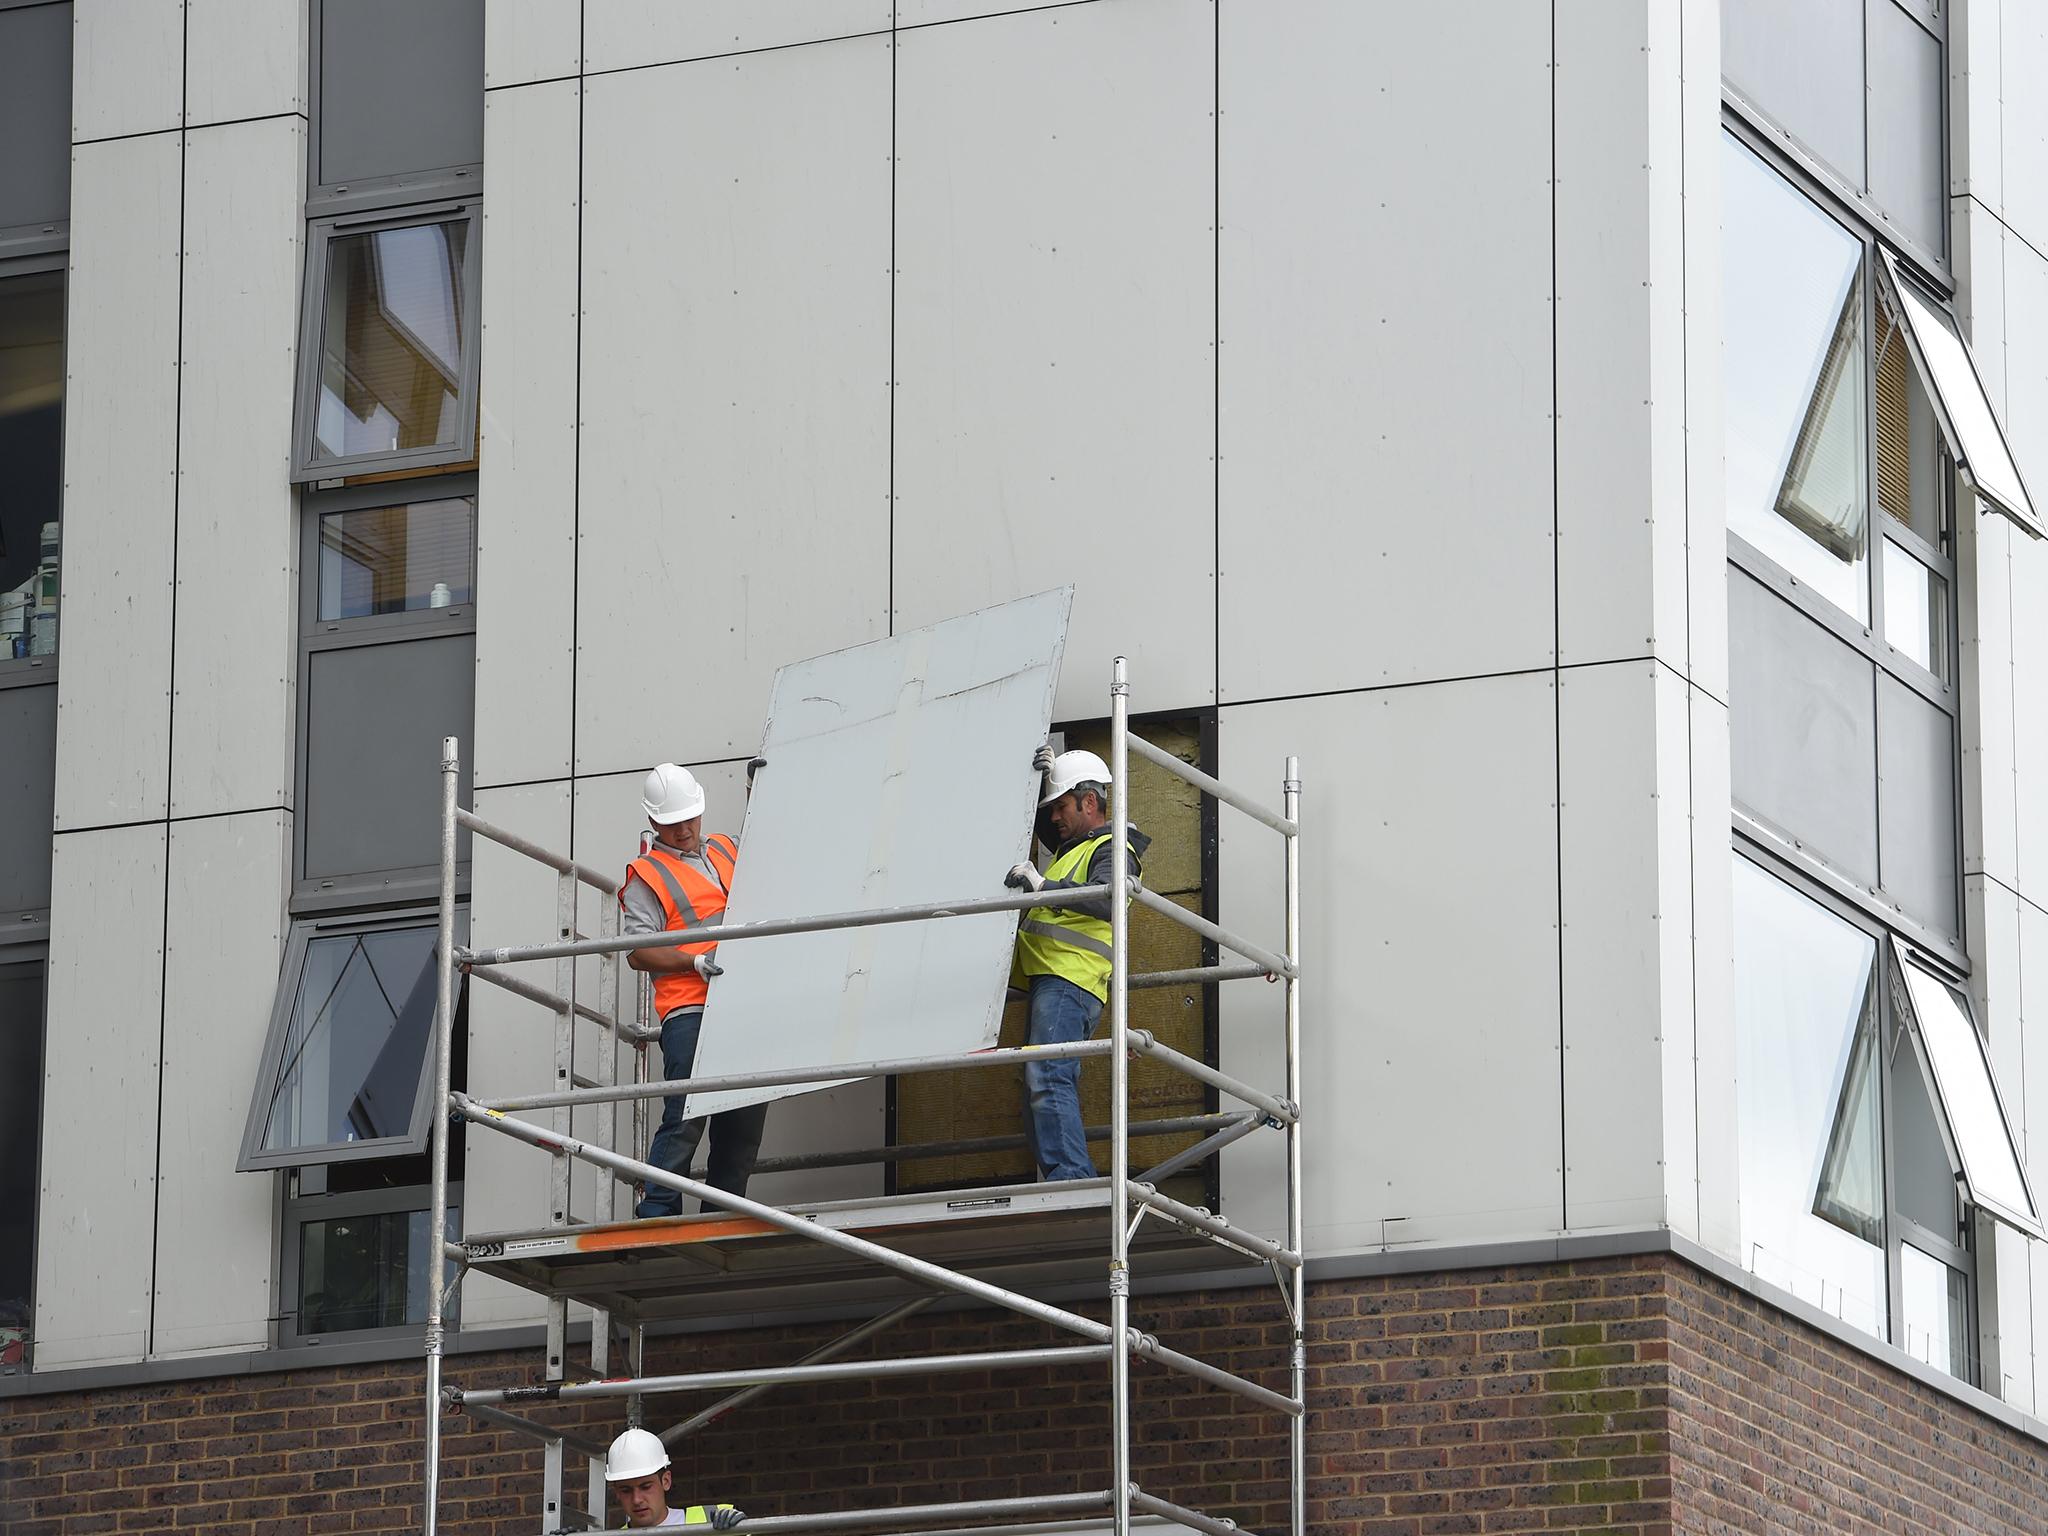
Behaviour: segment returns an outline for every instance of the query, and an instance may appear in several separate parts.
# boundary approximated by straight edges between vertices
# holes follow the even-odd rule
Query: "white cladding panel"
[[[584,45],[587,71],[592,74],[636,67],[888,31],[893,14],[889,0],[692,0],[684,5],[668,0],[584,0]]]
[[[735,923],[1000,896],[1004,872],[1029,855],[1039,779],[1031,764],[1049,726],[1072,593],[1065,588],[784,668],[777,677],[745,839],[726,917]],[[781,936],[720,946],[724,975],[712,981],[694,1070],[711,1075],[982,1050],[996,1043],[1019,918],[1001,913]],[[792,1086],[689,1095],[691,1112],[706,1113],[804,1092]]]
[[[90,618],[62,630],[55,827],[61,830],[162,818],[167,808],[179,311],[180,143],[173,134],[82,146],[74,150],[66,363],[64,539],[60,577],[65,604]]]
[[[187,126],[236,121],[287,113],[304,115],[306,108],[308,6],[274,0],[186,0],[185,107]]]
[[[1682,7],[1680,27],[1684,64],[1681,97],[1685,129],[1682,140],[1684,244],[1683,350],[1685,515],[1684,528],[1687,547],[1688,675],[1693,684],[1724,704],[1728,696],[1728,677],[1720,235],[1722,145],[1719,18],[1716,7],[1694,4]]]
[[[2024,1029],[2016,1072],[2010,1055],[2000,1054],[2000,1088],[2008,1113],[2020,1126],[2029,1175],[2037,1191],[2048,1186],[2048,1042],[2048,964],[2048,914],[2030,902],[2017,902],[2019,980],[2020,995],[2018,1013]],[[2048,1344],[2048,1313],[2042,1316],[2044,1344]]]
[[[1523,675],[1224,709],[1219,726],[1220,777],[1259,792],[1278,780],[1285,754],[1300,755],[1304,782],[1302,891],[1306,1242],[1311,1257],[1416,1243],[1494,1240],[1554,1233],[1562,1223],[1554,702],[1549,675]],[[1221,824],[1222,924],[1262,943],[1281,937],[1280,862],[1274,834],[1226,811]],[[1222,988],[1221,1067],[1269,1089],[1281,1084],[1280,989],[1239,984]],[[1272,1236],[1284,1231],[1279,1137],[1260,1134],[1226,1152],[1222,1189],[1231,1220]]]
[[[1999,7],[2000,88],[2003,122],[1999,142],[2004,200],[2002,214],[2011,231],[2036,250],[2048,249],[2048,98],[2029,84],[2048,76],[2048,7],[2025,3],[2001,3]],[[2048,334],[2035,331],[2021,333],[2037,344],[2048,344]],[[1980,3],[1965,7],[1973,13],[1991,8]]]
[[[234,1171],[277,985],[291,842],[289,814],[271,810],[177,822],[171,827],[164,1010],[154,1356],[269,1345],[273,1298],[276,1175]]]
[[[1573,1229],[1655,1225],[1668,1217],[1665,1147],[1692,1141],[1671,1134],[1664,1117],[1677,1109],[1690,1121],[1690,827],[1683,792],[1687,769],[1686,683],[1655,661],[1569,669],[1559,675],[1559,745],[1566,1224]],[[1687,1068],[1682,1100],[1663,1081],[1675,1058]]]
[[[166,831],[161,825],[64,833],[55,838],[47,1003],[35,1324],[36,1364],[40,1370],[138,1360],[148,1351],[158,1147],[159,1035],[163,999]]]
[[[485,0],[485,82],[487,90],[577,75],[581,63],[580,36],[583,25],[583,6],[556,0]],[[487,118],[486,164],[494,159],[489,146],[489,126]]]
[[[576,615],[569,573],[575,569],[578,323],[579,82],[568,80],[485,96],[486,163],[517,166],[518,173],[485,179],[478,543],[478,590],[489,598],[477,605],[475,783],[483,785],[537,781],[569,775]]]
[[[897,25],[902,28],[941,24],[992,16],[1000,16],[1022,11],[1062,8],[1072,5],[1072,0],[897,0],[895,8]]]
[[[1994,211],[2003,203],[2003,106],[2001,100],[2001,21],[2000,6],[1975,3],[1952,8],[1948,21],[1948,70],[1951,100],[1949,160],[1949,188],[1956,198],[1972,197]],[[1961,222],[1961,204],[1952,204],[1952,226]]]
[[[1965,918],[1971,939],[1973,970],[1968,983],[1978,1026],[1984,1033],[1990,1064],[2024,1163],[2028,1152],[2024,1027],[2023,958],[2020,900],[2013,892],[1984,876],[1970,875],[1964,879]]]
[[[2038,500],[2048,485],[2048,258],[2008,230],[2004,235],[2001,259],[2003,281],[2004,365],[2003,395],[1992,392],[1993,403],[2001,407],[2017,466]]]
[[[305,132],[300,118],[279,117],[189,132],[186,160],[183,351],[178,481],[176,626],[171,813],[179,818],[287,805],[292,797],[297,503],[287,480],[291,444],[294,347],[298,295]]]
[[[468,986],[469,1092],[480,1099],[548,1090],[554,1079],[554,1018],[545,1008],[473,979]],[[512,1138],[472,1125],[465,1128],[465,1169],[461,1231],[469,1234],[539,1227],[550,1220],[548,1154]],[[554,871],[479,836],[471,844],[471,943],[488,946],[535,942],[558,932]],[[571,787],[563,782],[474,791],[474,811],[484,819],[556,850],[569,846]],[[544,1306],[537,1296],[488,1277],[468,1276],[463,1280],[462,1323],[466,1328],[540,1322]],[[512,968],[523,978],[553,991],[556,984],[554,961]],[[526,1113],[540,1124],[551,1124],[550,1110]]]
[[[1695,687],[1688,696],[1691,724],[1693,1023],[1692,1041],[1697,1177],[1697,1238],[1731,1259],[1739,1254],[1736,1052],[1733,1019],[1733,964],[1732,855],[1729,842],[1730,772],[1728,708]],[[1671,1197],[1674,1208],[1683,1204],[1688,1192],[1674,1187]]]
[[[1960,670],[1977,685],[1966,692],[1962,718],[1963,859],[1965,871],[1981,870],[2010,887],[2017,887],[2018,809],[2014,771],[2015,690],[2010,546],[2027,538],[2007,518],[1984,513],[1966,522],[1958,538],[1959,636]]]
[[[888,599],[890,54],[887,39],[865,39],[592,79],[585,85],[584,354],[605,364],[583,370],[576,757],[578,773],[616,771],[668,757],[698,760],[750,753],[770,677],[779,664],[886,632]],[[649,145],[689,146],[649,178]],[[649,673],[668,664],[690,675],[652,686]]]
[[[1130,656],[1133,683],[1148,710],[1206,705],[1213,697],[1213,9],[1201,0],[1122,0],[912,31],[902,36],[897,82],[895,627],[902,629],[1065,583],[1077,586],[1069,668],[1054,712],[1059,719],[1103,715],[1110,657]]]
[[[1985,1322],[1994,1332],[1993,1346],[1997,1377],[1983,1381],[1984,1388],[2023,1412],[2036,1413],[2036,1394],[2034,1257],[2045,1245],[2002,1223],[1993,1223],[1990,1254],[1978,1257],[1981,1268],[1989,1269],[1996,1302]]]
[[[1547,666],[1553,657],[1553,541],[1550,7],[1477,1],[1374,7],[1324,0],[1283,9],[1225,5],[1223,15],[1220,307],[1220,679],[1222,701]]]
[[[154,133],[179,127],[184,106],[185,0],[74,0],[72,135],[74,142]],[[74,221],[73,250],[79,249],[78,232]]]
[[[2012,640],[2015,662],[2013,700],[2016,861],[2015,877],[2020,894],[2038,903],[2048,903],[2048,796],[2037,789],[2048,782],[2048,687],[2041,686],[2048,669],[2048,542],[2018,536],[2009,540]]]

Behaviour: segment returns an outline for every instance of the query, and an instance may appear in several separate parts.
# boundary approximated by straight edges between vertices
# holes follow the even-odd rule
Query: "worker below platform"
[[[661,763],[646,776],[642,800],[655,840],[630,866],[620,893],[623,933],[632,935],[715,927],[723,918],[737,855],[736,842],[727,834],[703,834],[704,793],[693,775],[675,763]],[[628,964],[652,975],[665,1078],[687,1079],[693,1068],[710,978],[718,974],[714,942],[629,950]],[[744,1195],[763,1134],[768,1106],[759,1103],[710,1116],[707,1183],[720,1190]],[[684,1118],[686,1096],[667,1097],[647,1160],[666,1171],[687,1175],[706,1122],[702,1117]],[[648,1185],[635,1209],[639,1218],[680,1214],[681,1194],[667,1187]]]
[[[1107,895],[1062,906],[1033,908],[1021,914],[1010,985],[1028,990],[1028,1044],[1037,1046],[1088,1039],[1098,1025],[1107,998],[1111,969],[1111,905]],[[1055,754],[1042,746],[1033,758],[1042,777],[1038,835],[1055,849],[1043,875],[1030,862],[1014,865],[1004,880],[1012,888],[1035,891],[1109,884],[1112,877],[1109,819],[1110,772],[1098,754],[1075,750]],[[1027,1097],[1026,1131],[1042,1182],[1097,1177],[1087,1146],[1078,1093],[1081,1062],[1077,1057],[1028,1062],[1024,1068]],[[1135,879],[1150,838],[1127,824],[1128,872]]]
[[[605,1481],[622,1508],[625,1526],[634,1529],[668,1526],[707,1525],[718,1531],[729,1531],[742,1524],[744,1512],[729,1504],[671,1507],[667,1499],[672,1487],[671,1459],[660,1437],[642,1428],[628,1428],[613,1440],[605,1458]]]

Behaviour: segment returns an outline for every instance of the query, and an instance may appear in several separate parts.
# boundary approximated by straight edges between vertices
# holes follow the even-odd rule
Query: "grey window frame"
[[[1885,207],[1831,166],[1724,76],[1720,82],[1725,121],[1732,116],[1756,144],[1769,146],[1772,153],[1791,162],[1806,180],[1822,189],[1827,200],[1851,211],[1858,221],[1886,231],[1886,242],[1906,254],[1914,264],[1936,278],[1940,295],[1952,299],[1955,286],[1947,253],[1930,249],[1906,232]],[[1949,164],[1951,147],[1948,27],[1934,0],[1878,0],[1891,4],[1933,37],[1941,49],[1940,158],[1943,168]],[[1868,30],[1865,26],[1863,69],[1866,147],[1870,109]],[[1944,246],[1953,245],[1947,196],[1942,197]]]
[[[41,1240],[42,1142],[40,1134],[48,1109],[49,989],[49,952],[46,935],[38,934],[30,938],[0,937],[0,970],[40,965],[43,974],[41,1034],[39,1057],[41,1064],[37,1094],[36,1191],[29,1219],[38,1248]],[[0,1376],[34,1373],[34,1320],[37,1302],[37,1273],[31,1268],[28,1302],[31,1322],[23,1364],[15,1369],[0,1367]]]
[[[299,1327],[298,1299],[301,1276],[302,1229],[308,1224],[356,1216],[404,1214],[430,1210],[431,1192],[427,1185],[407,1185],[386,1189],[311,1194],[292,1191],[289,1176],[279,1182],[277,1230],[279,1234],[276,1343],[279,1348],[303,1348],[325,1343],[373,1344],[415,1342],[423,1335],[423,1324],[322,1333],[304,1332]],[[459,1179],[449,1184],[447,1202],[451,1226],[459,1227],[465,1185]],[[450,1333],[459,1333],[459,1284],[450,1284],[448,1326]],[[444,1276],[457,1261],[444,1258]],[[461,1278],[458,1267],[453,1279]]]
[[[68,245],[61,239],[55,247],[30,254],[13,254],[0,249],[0,282],[59,271],[65,275],[66,356],[68,360],[68,300],[70,289]],[[0,687],[55,685],[58,680],[58,668],[62,653],[63,604],[61,590],[63,557],[60,549],[60,586],[58,651],[48,657],[0,658]],[[60,424],[63,410],[68,406],[68,371],[64,406],[60,406]],[[60,462],[60,528],[62,519],[61,503],[63,476]]]
[[[301,497],[300,593],[300,635],[297,658],[293,804],[303,809],[307,804],[310,673],[314,656],[323,652],[477,632],[474,588],[470,602],[437,609],[327,621],[318,620],[318,560],[319,518],[326,514],[415,501],[478,496],[479,474],[470,471],[452,475],[420,477],[304,493]],[[347,876],[310,879],[306,876],[306,816],[293,816],[292,890],[290,909],[295,916],[356,909],[369,902],[422,901],[432,897],[439,883],[439,867],[431,863]],[[458,895],[468,893],[467,859],[458,865]],[[473,521],[471,560],[474,573],[476,525]]]
[[[372,210],[397,210],[409,204],[455,198],[479,202],[482,191],[482,162],[358,179],[345,183],[320,182],[323,60],[323,13],[326,0],[309,0],[307,105],[308,113],[307,211],[309,219]],[[479,217],[472,238],[481,232]]]
[[[0,272],[5,270],[4,263],[14,259],[57,255],[60,267],[68,250],[70,222],[68,216],[59,220],[0,228]],[[72,5],[76,0],[0,0],[0,11],[25,10],[47,5]],[[66,127],[66,139],[70,139],[74,131],[76,105]]]
[[[1731,529],[1726,536],[1729,562],[1949,718],[1953,752],[1950,821],[1957,906],[1954,934],[1934,928],[1907,913],[1887,893],[1841,871],[1791,833],[1735,805],[1731,816],[1737,832],[1798,865],[1808,878],[1857,905],[1871,920],[1908,935],[1917,946],[1967,971],[1963,871],[1961,704],[1958,674],[1960,594],[1955,550],[1965,503],[1941,405],[1930,399],[1941,421],[1938,518],[1950,549],[1939,549],[1877,509],[1878,443],[1875,391],[1877,311],[1889,251],[1870,226],[1843,210],[1841,194],[1816,181],[1812,171],[1748,120],[1724,106],[1723,130],[1863,246],[1864,335],[1868,338],[1864,400],[1866,452],[1865,478],[1872,504],[1866,523],[1869,618],[1863,622],[1810,590],[1809,586]],[[1882,541],[1889,538],[1943,579],[1947,594],[1942,631],[1946,676],[1931,672],[1886,640]],[[1927,283],[1925,273],[1914,273],[1938,300],[1946,304],[1953,287]],[[1909,367],[1924,380],[1919,358],[1909,344]],[[1912,335],[1902,317],[1898,328],[1903,339]],[[1882,824],[1879,820],[1879,861],[1882,868]]]
[[[424,1152],[431,1129],[433,1050],[425,1050],[407,1135],[270,1150],[261,1147],[270,1089],[274,1087],[287,1039],[310,944],[315,939],[434,926],[437,908],[415,904],[378,911],[319,915],[292,920],[236,1167],[237,1172],[256,1172],[414,1155]],[[458,943],[466,942],[467,902],[457,906]]]
[[[1967,1276],[1968,1304],[1967,1347],[1973,1370],[1966,1380],[1977,1385],[1996,1321],[1987,1315],[1977,1255],[1989,1245],[1988,1223],[2002,1221],[2021,1233],[2029,1231],[1990,1206],[1978,1203],[1966,1188],[1949,1117],[1912,1009],[1900,997],[1894,983],[1895,972],[1912,963],[1961,990],[1967,982],[1956,966],[1901,934],[1890,920],[1873,916],[1865,904],[1814,880],[1808,867],[1787,857],[1773,842],[1755,840],[1739,824],[1731,841],[1734,854],[1875,940],[1873,963],[1881,969],[1877,978],[1879,1063],[1877,1078],[1882,1132],[1885,1197],[1884,1243],[1887,1279],[1886,1316],[1888,1343],[1903,1350],[1905,1333],[1901,1245],[1910,1244]],[[1943,1142],[1957,1194],[1957,1228],[1962,1241],[1931,1231],[1898,1208],[1896,1111],[1891,1080],[1894,1043],[1902,1033],[1908,1039]],[[2010,1138],[2013,1125],[1986,1051],[1985,1063]],[[1985,1043],[1973,1009],[1966,1009],[1982,1050]]]
[[[483,222],[480,196],[472,195],[457,199],[309,219],[300,315],[298,378],[295,385],[292,483],[325,485],[364,475],[474,464],[478,454],[477,432],[481,345],[480,302],[480,263]],[[313,447],[324,358],[325,293],[331,249],[335,238],[458,220],[467,224],[462,277],[463,308],[470,325],[463,341],[455,443],[314,460]]]

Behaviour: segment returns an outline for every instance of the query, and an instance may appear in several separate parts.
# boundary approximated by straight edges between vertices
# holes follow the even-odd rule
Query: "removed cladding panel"
[[[1031,754],[1046,739],[1073,592],[1063,588],[783,668],[777,674],[757,781],[725,921],[730,924],[999,895],[1003,871],[1028,856],[1036,783]],[[1017,918],[1013,912],[748,940],[720,948],[724,974],[712,983],[695,1070],[703,1076],[977,1050],[995,1044]],[[706,1114],[828,1085],[810,1084],[690,1095],[690,1113]]]

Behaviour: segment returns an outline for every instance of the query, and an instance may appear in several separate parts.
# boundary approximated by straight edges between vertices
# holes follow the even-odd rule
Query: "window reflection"
[[[318,569],[318,618],[329,621],[469,604],[471,600],[474,498],[462,497],[328,514],[320,518]]]
[[[1735,859],[1734,916],[1741,1222],[1745,1262],[1759,1277],[1882,1339],[1887,1332],[1882,1131],[1871,1042],[1877,1031],[1876,945],[1873,939],[1740,857]]]
[[[262,1149],[313,1148],[407,1136],[410,1132],[435,1005],[433,954],[437,933],[432,926],[314,938],[308,943],[298,991],[271,1093]]]
[[[1723,256],[1728,528],[1857,619],[1867,619],[1868,424],[1863,245],[1734,139],[1725,137]]]
[[[56,654],[61,491],[64,303],[64,275],[53,271],[0,281],[0,466],[4,466],[4,484],[0,484],[0,660]]]
[[[1969,1346],[1968,1276],[1908,1243],[1901,1248],[1901,1301],[1904,1335],[1901,1342],[1907,1354],[1967,1381],[1974,1380],[1974,1353]]]
[[[33,1320],[33,1291],[43,1050],[44,970],[41,960],[0,967],[0,1375],[26,1369]]]
[[[454,444],[460,426],[460,399],[468,316],[464,313],[463,263],[470,228],[464,219],[335,237],[328,243],[320,390],[315,427],[314,458],[340,458]]]
[[[429,1211],[376,1212],[307,1222],[300,1227],[298,1331],[301,1336],[423,1324],[427,1309]],[[460,1210],[450,1205],[447,1230],[451,1237],[460,1232]],[[458,1321],[459,1291],[450,1295],[450,1325]],[[455,1265],[448,1263],[447,1274],[452,1277]]]

